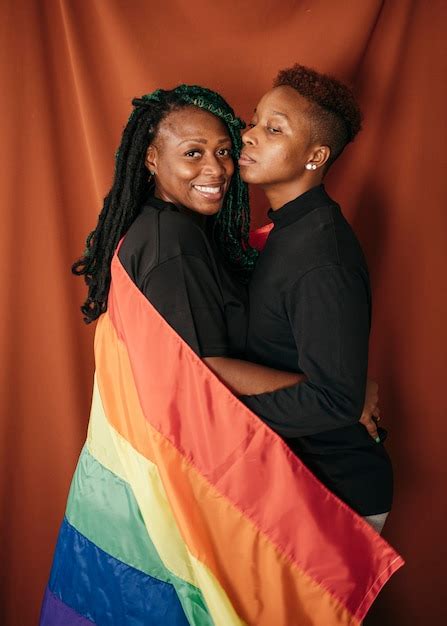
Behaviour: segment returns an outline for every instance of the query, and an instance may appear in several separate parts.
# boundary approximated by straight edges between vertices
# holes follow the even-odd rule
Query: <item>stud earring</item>
[[[317,167],[318,166],[314,163],[310,164],[312,163],[307,163],[305,166],[306,169],[311,170],[315,170]]]
[[[155,175],[155,171],[149,170],[149,172],[150,176],[154,176]]]

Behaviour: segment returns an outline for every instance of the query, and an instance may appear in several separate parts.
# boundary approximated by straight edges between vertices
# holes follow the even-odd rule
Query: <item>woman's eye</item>
[[[219,156],[231,156],[232,154],[232,149],[230,148],[223,148],[218,151]]]
[[[282,132],[281,131],[281,129],[269,126],[267,126],[267,130],[271,133],[273,134]]]
[[[194,158],[201,155],[201,152],[198,150],[190,150],[185,153],[185,156]]]
[[[251,122],[247,124],[247,127],[248,129],[253,128],[255,127],[255,123],[253,122]]]

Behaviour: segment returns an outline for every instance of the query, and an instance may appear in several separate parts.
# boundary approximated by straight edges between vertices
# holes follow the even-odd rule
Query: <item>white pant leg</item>
[[[389,515],[389,511],[384,513],[374,515],[364,516],[365,521],[366,521],[380,534],[382,530],[388,515]]]

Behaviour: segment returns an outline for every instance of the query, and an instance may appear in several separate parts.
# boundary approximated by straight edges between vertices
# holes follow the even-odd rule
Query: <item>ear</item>
[[[146,153],[145,164],[151,175],[156,174],[158,170],[158,154],[156,146],[150,144]]]
[[[316,170],[323,167],[327,162],[330,157],[331,151],[330,146],[319,146],[314,149],[309,158],[308,163],[313,167],[310,169]]]

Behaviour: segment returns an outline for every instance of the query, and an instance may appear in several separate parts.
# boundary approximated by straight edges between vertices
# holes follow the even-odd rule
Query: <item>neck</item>
[[[297,180],[284,183],[268,185],[262,187],[269,201],[272,210],[277,210],[286,204],[314,187],[322,183],[322,176],[313,174]]]
[[[180,212],[186,215],[194,222],[204,230],[207,220],[207,216],[199,213],[195,211],[181,205],[176,205]]]
[[[174,205],[180,212],[188,216],[198,225],[202,228],[204,228],[206,223],[206,216],[186,207],[173,199],[167,194],[162,190],[160,190],[156,187],[154,191],[154,197]]]

